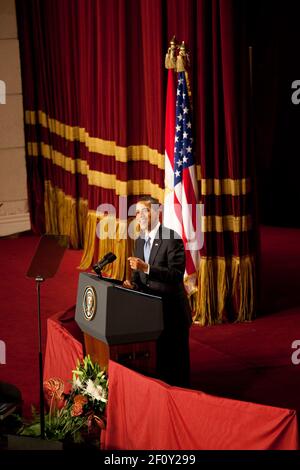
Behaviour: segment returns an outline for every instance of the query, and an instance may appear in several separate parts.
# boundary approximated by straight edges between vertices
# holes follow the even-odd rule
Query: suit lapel
[[[144,246],[145,240],[141,238],[138,238],[136,241],[136,246],[135,255],[136,257],[141,259],[144,260]]]
[[[152,245],[152,247],[149,259],[149,263],[150,265],[153,264],[154,261],[159,249],[162,242],[162,226],[160,226]]]

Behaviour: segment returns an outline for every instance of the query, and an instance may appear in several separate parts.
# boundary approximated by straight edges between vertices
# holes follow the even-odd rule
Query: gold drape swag
[[[130,160],[145,160],[161,169],[164,169],[164,155],[160,154],[157,150],[152,149],[145,145],[140,145],[124,147],[117,145],[115,141],[110,141],[95,137],[90,136],[88,132],[83,128],[67,125],[55,119],[50,118],[43,111],[26,111],[25,116],[25,120],[26,124],[34,125],[38,124],[47,129],[53,134],[55,134],[71,142],[78,141],[84,143],[86,147],[89,151],[115,157],[116,161],[126,162]]]
[[[99,138],[91,137],[85,129],[74,126],[70,126],[48,117],[43,111],[26,111],[25,116],[25,120],[26,124],[33,125],[39,124],[47,129],[52,133],[71,141],[77,140],[84,143],[89,150],[104,156],[113,156],[117,161],[126,162],[131,160],[142,161],[148,161],[160,169],[164,169],[164,156],[155,150],[143,145],[137,146],[122,147],[111,141],[104,140]],[[162,203],[164,199],[164,190],[151,182],[150,180],[140,180],[118,181],[115,175],[105,173],[98,171],[90,170],[87,161],[79,158],[73,159],[55,150],[52,146],[42,142],[27,142],[27,152],[31,157],[40,155],[51,160],[56,165],[73,174],[78,173],[87,175],[89,183],[109,189],[116,189],[118,194],[122,195],[151,193],[153,197],[157,197]],[[201,183],[201,193],[203,196],[210,195],[230,195],[234,196],[247,194],[250,190],[250,180],[245,178],[241,179],[207,179],[201,178],[201,168],[197,164],[197,178]],[[141,184],[141,192],[137,192]]]
[[[76,199],[64,193],[63,188],[56,187],[49,179],[44,182],[46,233],[65,234],[70,236],[71,245],[75,248],[83,246],[83,255],[79,269],[88,269],[95,258],[100,259],[109,251],[115,252],[118,260],[105,268],[104,273],[114,278],[122,280],[131,276],[126,258],[132,254],[134,241],[131,237],[124,238],[125,223],[115,218],[116,237],[102,236],[100,244],[97,240],[96,231],[105,217],[88,208],[88,200],[81,198]],[[198,291],[192,295],[191,301],[195,315],[193,320],[200,325],[208,325],[222,321],[224,311],[229,298],[236,303],[235,309],[238,313],[237,321],[251,320],[254,309],[254,260],[252,255],[241,257],[202,257],[198,277]],[[114,175],[90,169],[86,160],[79,158],[74,159],[57,151],[50,145],[43,142],[28,141],[27,146],[28,158],[44,158],[50,160],[55,165],[72,174],[86,175],[88,184],[106,189],[113,189],[117,195],[123,196],[149,194],[163,202],[165,190],[149,179],[121,181]],[[42,125],[50,132],[70,141],[76,140],[85,144],[89,151],[101,154],[101,158],[112,157],[117,161],[126,162],[131,160],[147,161],[160,169],[164,169],[164,155],[144,145],[122,147],[113,142],[90,136],[86,130],[75,126],[69,126],[49,117],[42,111],[37,112],[28,110],[25,114],[26,125]],[[197,165],[197,177],[201,184],[201,195],[227,195],[236,196],[249,194],[251,188],[249,179],[201,179],[201,167]],[[250,215],[232,215],[205,215],[202,219],[202,229],[204,233],[213,232],[222,233],[226,231],[241,233],[252,229],[252,220]],[[104,225],[108,222],[107,216]]]

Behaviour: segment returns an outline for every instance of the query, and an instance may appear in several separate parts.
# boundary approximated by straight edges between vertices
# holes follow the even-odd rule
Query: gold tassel
[[[97,217],[95,212],[89,212],[87,217],[87,221],[84,239],[84,245],[83,254],[79,268],[83,270],[87,269],[91,266],[93,259],[95,249],[96,229],[97,221]]]
[[[59,188],[53,187],[50,181],[45,181],[44,203],[45,211],[46,233],[56,234],[60,234],[69,236],[71,247],[77,249],[80,245],[78,233],[77,212],[77,201],[72,197],[67,195]]]
[[[195,318],[193,319],[202,326],[209,324],[208,325],[215,323],[214,319],[216,318],[217,304],[216,306],[217,294],[216,290],[217,286],[214,277],[213,260],[209,259],[204,259],[202,258],[200,262],[199,276],[198,281],[198,306]]]
[[[196,312],[194,318],[194,322],[202,326],[220,323],[226,319],[226,306],[230,305],[236,318],[236,321],[251,321],[254,314],[255,300],[255,266],[254,259],[251,255],[239,258],[237,257],[227,258],[201,258],[198,281],[198,292],[195,300],[196,304],[195,308]]]
[[[255,304],[254,300],[255,298],[255,291],[254,287],[255,283],[255,275],[254,262],[253,258],[249,256],[240,259],[236,258],[234,259],[233,268],[234,273],[233,275],[234,279],[233,286],[233,296],[236,300],[238,306],[237,317],[237,321],[251,321],[253,317]]]
[[[184,41],[183,40],[180,46],[179,51],[179,52],[177,56],[176,65],[176,71],[179,72],[186,72],[188,67],[189,67],[189,56],[186,50],[186,46]]]
[[[165,68],[170,69],[175,69],[176,67],[176,39],[174,35],[170,42],[170,47],[169,45],[168,51],[165,57]]]
[[[59,234],[56,214],[54,213],[54,209],[57,205],[55,192],[53,190],[49,181],[45,181],[44,197],[45,219],[45,225],[46,233],[57,234]]]
[[[79,248],[78,232],[77,221],[77,207],[76,200],[70,196],[65,195],[61,189],[56,189],[56,193],[58,202],[58,219],[59,233],[61,234],[68,235],[70,240],[70,244],[72,248],[77,249]]]

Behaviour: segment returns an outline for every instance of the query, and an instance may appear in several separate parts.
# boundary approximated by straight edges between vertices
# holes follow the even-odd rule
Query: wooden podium
[[[155,376],[156,368],[156,341],[163,329],[163,320],[162,299],[158,297],[123,288],[118,281],[102,278],[90,273],[80,273],[78,287],[75,320],[84,333],[86,353],[103,368],[107,368],[109,358],[147,375]]]

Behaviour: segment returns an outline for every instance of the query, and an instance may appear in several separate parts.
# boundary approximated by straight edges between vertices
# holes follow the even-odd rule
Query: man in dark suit
[[[183,282],[185,267],[185,255],[183,241],[177,233],[161,225],[159,221],[159,201],[150,197],[143,197],[136,204],[136,218],[139,223],[141,231],[140,237],[136,240],[134,257],[129,258],[130,265],[133,271],[132,279],[124,282],[124,287],[139,290],[151,294],[161,296],[163,301],[164,330],[157,342],[157,363],[158,377],[171,385],[189,387],[190,364],[189,357],[189,330],[191,323],[191,313]]]

